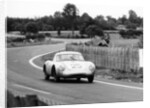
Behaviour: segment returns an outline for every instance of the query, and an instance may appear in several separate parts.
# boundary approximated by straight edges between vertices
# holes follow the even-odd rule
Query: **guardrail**
[[[66,50],[71,51],[77,51],[81,52],[86,60],[89,60],[95,63],[97,65],[95,66],[102,67],[112,69],[116,69],[130,72],[132,69],[132,71],[136,71],[139,70],[140,66],[139,51],[139,49],[137,48],[130,48],[114,47],[97,47],[81,45],[77,45],[67,44],[66,46]]]

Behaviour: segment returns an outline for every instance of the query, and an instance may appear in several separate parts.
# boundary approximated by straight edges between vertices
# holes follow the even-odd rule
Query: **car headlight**
[[[95,66],[91,65],[89,65],[89,68],[92,72],[95,71]]]
[[[65,69],[65,65],[61,65],[58,67],[59,71],[64,71]]]

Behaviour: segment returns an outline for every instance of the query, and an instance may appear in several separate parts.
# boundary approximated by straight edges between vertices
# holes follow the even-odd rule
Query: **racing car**
[[[56,82],[60,81],[60,78],[76,78],[78,82],[82,78],[87,78],[89,83],[92,83],[94,79],[95,69],[95,64],[93,62],[89,61],[85,61],[84,57],[83,56],[80,52],[72,51],[60,51],[62,52],[58,52],[54,55],[53,60],[46,60],[43,66],[43,71],[45,76],[45,80],[49,80],[50,77],[53,77]]]

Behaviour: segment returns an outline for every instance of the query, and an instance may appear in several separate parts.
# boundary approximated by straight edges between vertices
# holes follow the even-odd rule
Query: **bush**
[[[77,35],[76,33],[75,38],[80,38],[80,35]]]
[[[30,22],[25,25],[26,32],[33,33],[37,33],[38,31],[38,27],[36,23],[34,22]]]
[[[26,39],[22,38],[16,38],[12,41],[15,42],[22,42]]]
[[[19,37],[15,38],[7,37],[7,43],[14,42],[22,42],[26,39]]]
[[[126,39],[132,38],[136,38],[143,34],[143,31],[131,30],[126,30],[128,31],[122,30],[121,29],[120,34],[121,36]]]
[[[59,30],[61,29],[57,30],[57,35],[60,36],[61,34],[61,30]]]
[[[12,42],[12,38],[7,37],[6,42],[7,40],[7,44],[8,43]]]
[[[40,41],[44,40],[46,36],[43,34],[37,34],[37,39]]]
[[[129,23],[128,25],[127,23],[127,28],[130,29],[134,29],[135,30],[137,26],[137,25],[133,23]]]
[[[71,38],[71,35],[69,34],[68,33],[67,38]]]
[[[44,35],[47,37],[51,37],[51,33],[45,33]]]
[[[90,37],[92,37],[96,36],[96,35],[101,37],[104,36],[103,30],[99,27],[95,25],[92,25],[88,26],[85,30],[86,34]]]
[[[43,34],[27,34],[26,37],[27,40],[31,40],[30,39],[41,41],[44,40],[46,36]]]

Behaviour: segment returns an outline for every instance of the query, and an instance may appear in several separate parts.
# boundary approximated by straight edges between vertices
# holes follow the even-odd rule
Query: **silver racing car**
[[[54,55],[54,57],[52,61],[50,60],[45,61],[44,65],[43,66],[43,71],[45,75],[45,79],[48,80],[50,76],[54,77],[55,81],[59,81],[61,77],[62,78],[77,78],[77,79],[79,82],[81,78],[87,78],[90,84],[91,83],[92,83],[94,79],[95,70],[95,66],[94,63],[93,63],[89,61],[85,61],[81,53],[80,52],[68,51],[61,51],[63,52],[59,52]]]

